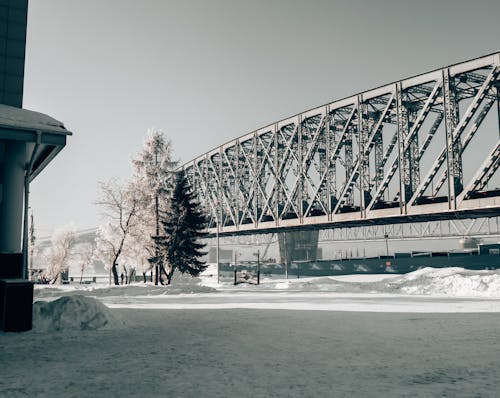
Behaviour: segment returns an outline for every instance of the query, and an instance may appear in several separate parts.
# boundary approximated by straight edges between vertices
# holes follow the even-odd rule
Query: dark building
[[[71,134],[62,123],[42,113],[22,109],[23,97],[23,89],[28,0],[0,0],[0,329],[11,330],[26,330],[31,328],[31,303],[29,296],[32,292],[32,285],[21,280],[29,277],[27,269],[27,210],[29,202],[29,184],[47,165],[66,144],[66,137]],[[19,307],[20,303],[25,303],[23,308]]]
[[[22,107],[25,52],[28,0],[0,0],[0,103],[16,107]]]

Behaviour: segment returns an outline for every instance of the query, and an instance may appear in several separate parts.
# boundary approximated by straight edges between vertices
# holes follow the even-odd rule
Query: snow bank
[[[149,283],[138,283],[129,285],[111,286],[106,284],[86,285],[61,285],[57,286],[51,285],[35,285],[35,289],[34,294],[37,299],[48,299],[56,297],[76,295],[82,295],[90,297],[105,297],[120,296],[125,297],[148,296],[154,296],[178,294],[210,293],[217,291],[213,288],[208,286],[201,286],[198,278],[180,275],[174,277],[171,286],[156,285]]]
[[[93,330],[103,328],[115,328],[123,326],[124,322],[119,319],[114,313],[98,300],[80,295],[74,295],[70,296],[66,296],[50,302],[35,302],[33,308],[33,329],[37,331],[44,331],[85,330]]]
[[[500,270],[491,271],[487,270],[482,271],[468,270],[456,267],[438,269],[428,267],[391,280],[387,285],[390,290],[394,289],[404,294],[435,295],[441,295],[457,297],[477,297],[500,298]]]
[[[126,286],[92,285],[41,285],[35,286],[35,298],[49,300],[64,296],[80,295],[104,299],[108,303],[116,299],[139,298],[155,298],[160,299],[165,296],[193,295],[219,293],[242,292],[253,293],[277,291],[294,293],[322,292],[329,293],[427,295],[457,297],[500,298],[500,270],[466,270],[458,267],[442,268],[424,268],[408,274],[387,274],[369,275],[365,274],[321,277],[290,278],[290,280],[262,278],[260,286],[243,284],[236,286],[228,279],[217,285],[216,267],[209,267],[198,279],[183,275],[175,275],[171,286],[166,286],[140,283]]]
[[[200,282],[199,283],[200,286],[204,286],[214,288],[218,288],[219,286],[217,274],[217,264],[207,264],[207,268],[202,272],[199,275]]]
[[[427,267],[407,274],[399,275],[379,275],[383,280],[371,280],[364,275],[360,275],[359,281],[354,274],[348,280],[340,277],[327,277],[281,280],[270,280],[264,282],[267,289],[286,290],[292,292],[325,292],[348,293],[370,293],[443,296],[458,297],[500,298],[500,270],[484,270],[478,271],[455,267],[447,268],[433,268]]]

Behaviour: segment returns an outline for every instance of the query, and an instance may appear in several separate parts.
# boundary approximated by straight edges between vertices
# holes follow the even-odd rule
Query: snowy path
[[[130,326],[123,329],[50,333],[0,334],[0,357],[1,363],[0,394],[1,398],[20,397],[123,397],[315,397],[498,397],[500,372],[500,317],[496,314],[407,314],[258,310],[159,310],[114,309],[129,320]]]
[[[371,275],[305,279],[290,281],[267,280],[260,286],[234,286],[226,284],[215,289],[198,285],[199,280],[181,278],[168,287],[141,284],[121,287],[73,285],[36,287],[35,298],[50,301],[62,296],[64,300],[37,304],[41,308],[54,307],[54,312],[45,319],[46,332],[0,333],[0,397],[96,398],[217,397],[253,398],[258,397],[500,397],[500,271],[468,271],[450,268],[441,270],[425,269],[403,276]],[[80,330],[83,318],[107,315],[109,329]],[[60,304],[65,301],[70,304],[65,311]],[[62,331],[54,331],[58,324]]]
[[[500,299],[466,298],[430,296],[414,296],[390,294],[364,294],[312,292],[303,293],[297,292],[255,292],[240,292],[182,295],[139,296],[133,297],[113,296],[100,298],[109,308],[182,309],[259,309],[338,311],[375,312],[432,313],[450,313],[469,312],[473,313],[486,312],[500,312]]]

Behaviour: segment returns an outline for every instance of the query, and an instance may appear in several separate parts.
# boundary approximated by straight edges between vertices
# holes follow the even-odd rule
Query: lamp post
[[[219,235],[219,223],[218,218],[217,216],[216,223],[216,246],[217,244],[216,251],[217,271],[217,284],[221,283],[220,282],[220,254]]]
[[[219,236],[220,224],[220,220],[222,217],[220,205],[220,203],[216,198],[215,202],[216,206],[215,214],[216,228],[216,251],[217,273],[217,283],[219,286],[220,282],[220,243]]]
[[[287,249],[286,236],[286,232],[284,232],[283,235],[284,246],[285,262],[285,279],[288,280],[288,266]]]
[[[258,249],[256,253],[252,253],[257,257],[257,283],[259,286],[260,282],[260,249]]]

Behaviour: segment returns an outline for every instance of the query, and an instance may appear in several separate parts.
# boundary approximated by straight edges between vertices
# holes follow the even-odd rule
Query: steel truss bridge
[[[272,124],[228,142],[186,163],[183,168],[191,185],[209,216],[209,232],[214,233],[218,229],[222,235],[232,235],[275,232],[287,230],[321,229],[496,216],[500,214],[500,179],[496,172],[500,165],[500,52],[499,52],[392,83],[315,108]]]

